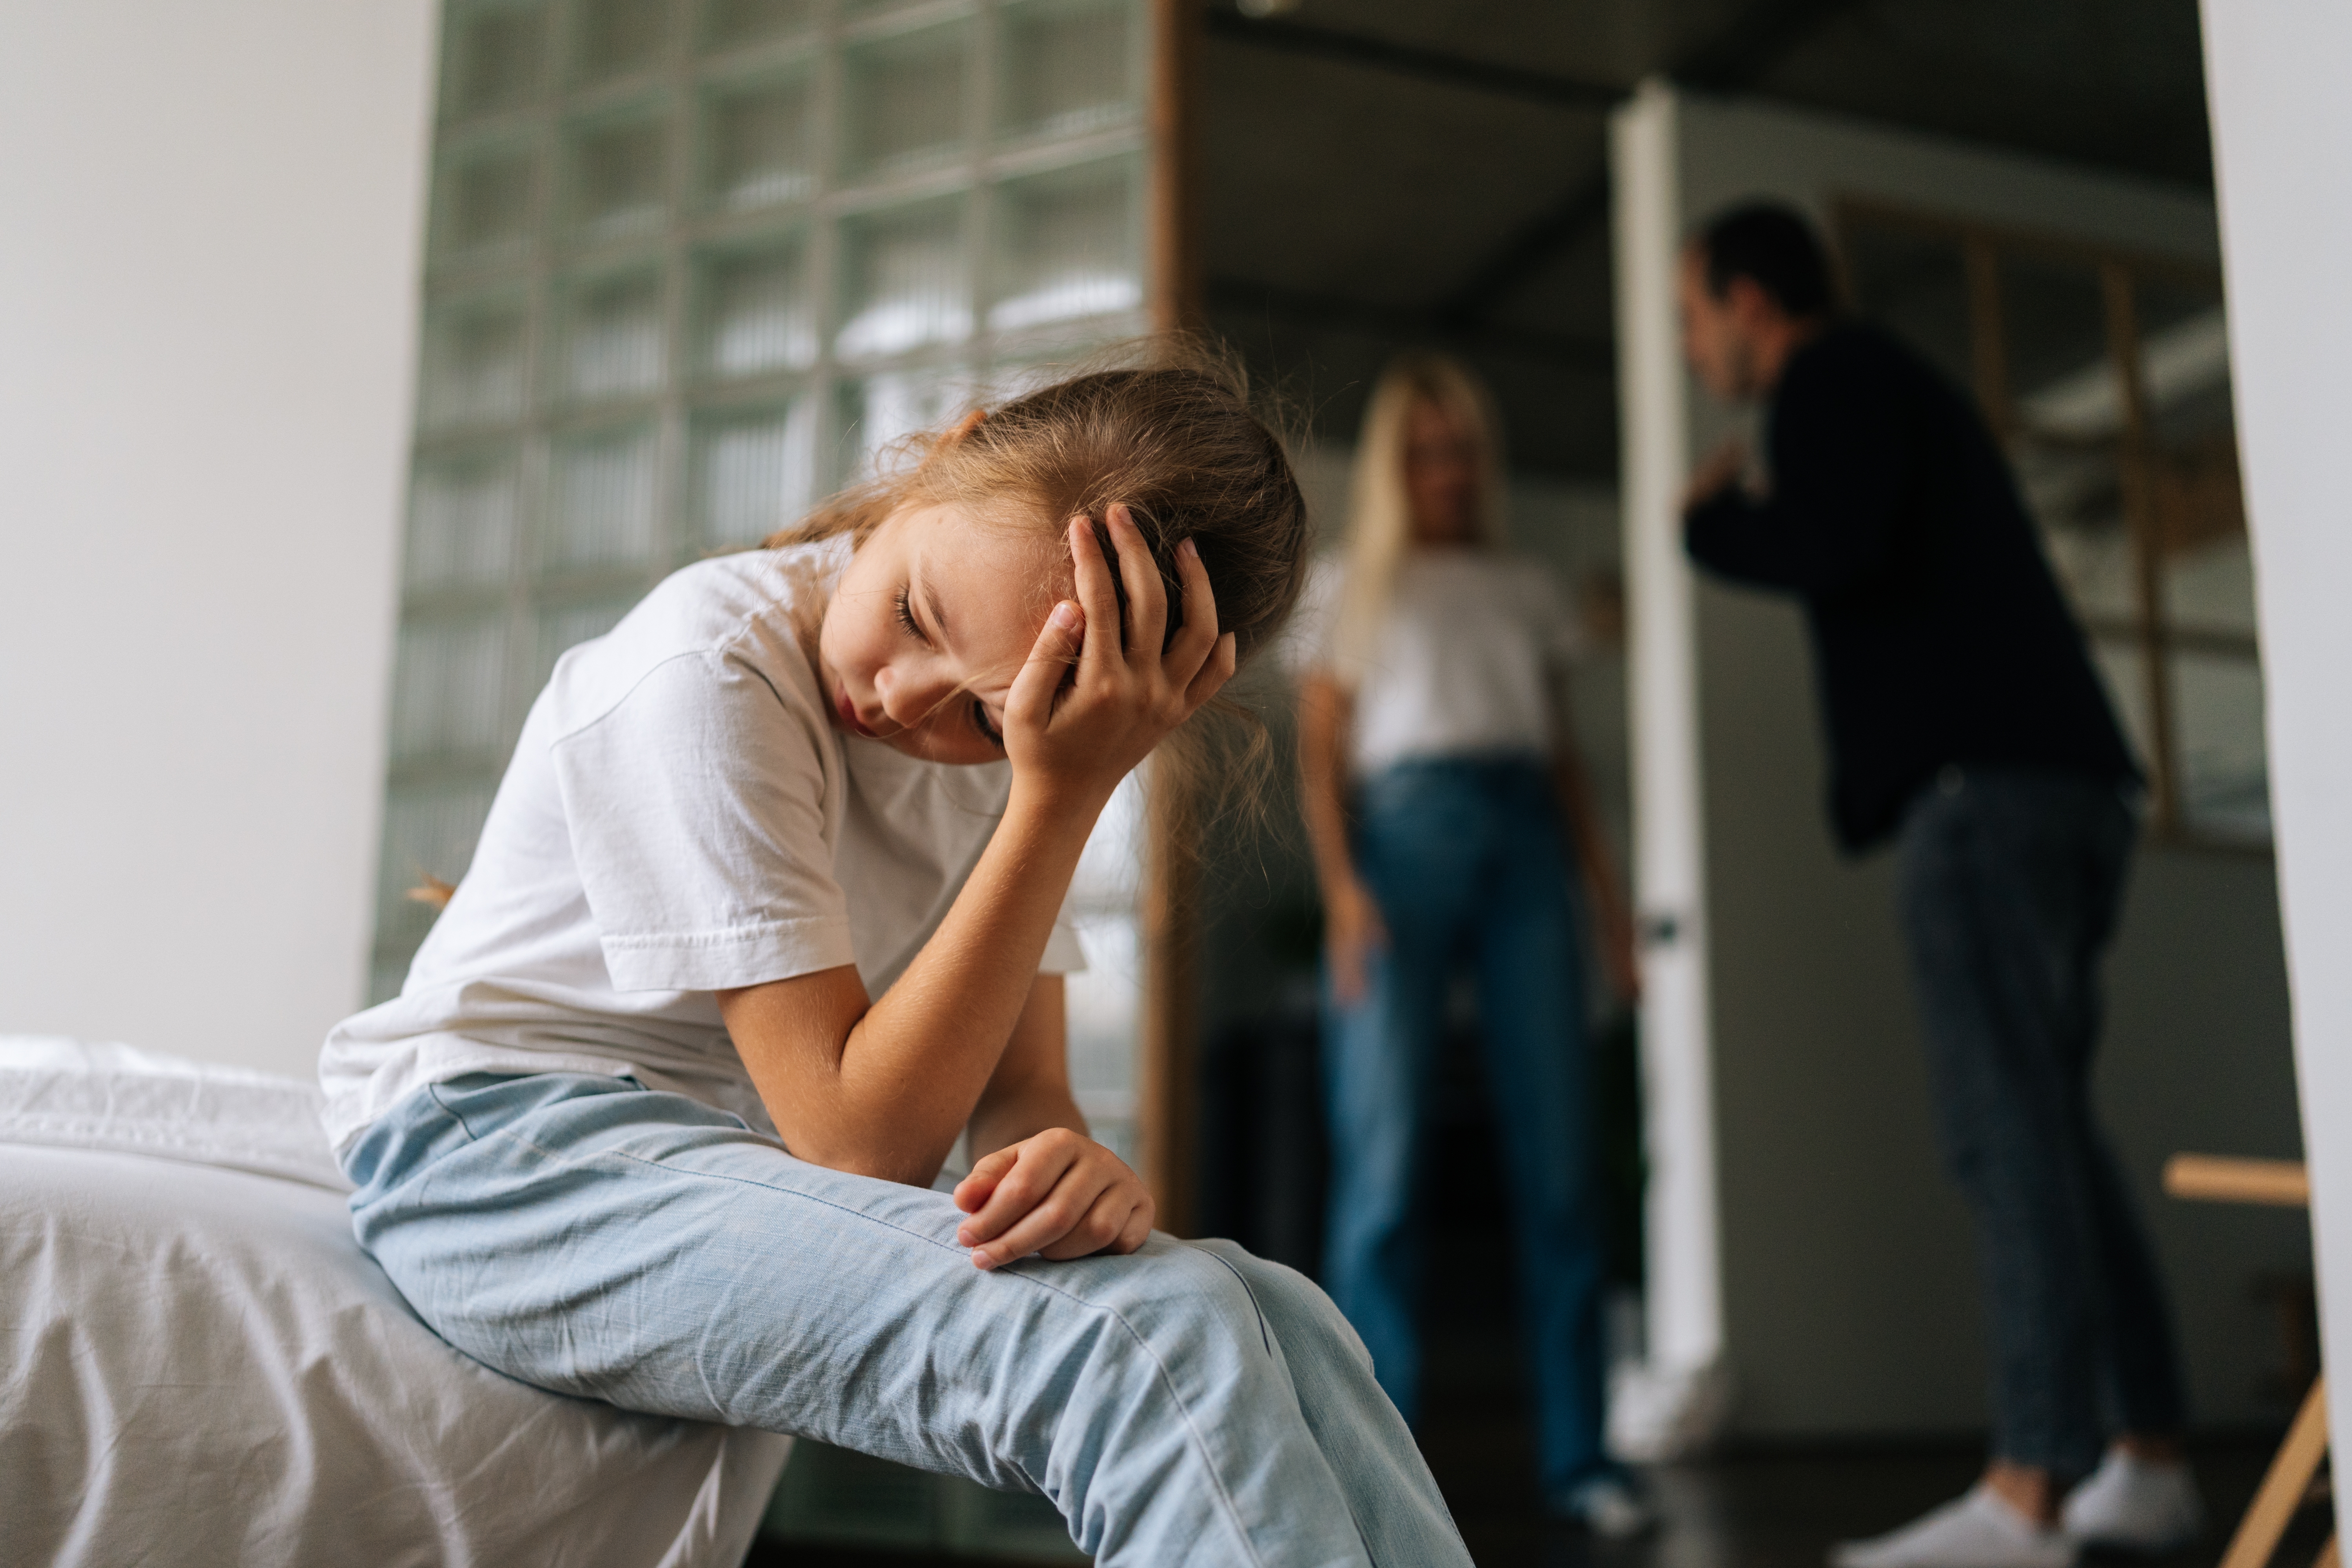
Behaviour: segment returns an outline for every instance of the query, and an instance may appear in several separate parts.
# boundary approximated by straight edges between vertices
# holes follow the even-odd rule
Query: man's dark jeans
[[[2115,782],[2063,771],[2007,767],[1948,768],[1909,805],[1899,837],[1899,900],[1921,1008],[1939,1132],[1948,1164],[1979,1217],[1994,1352],[1995,1457],[2073,1477],[2096,1467],[2107,1429],[2164,1436],[2180,1429],[2185,1411],[2172,1329],[2157,1263],[2090,1103],[2090,1072],[2101,1018],[2098,964],[2115,926],[2137,826]]]

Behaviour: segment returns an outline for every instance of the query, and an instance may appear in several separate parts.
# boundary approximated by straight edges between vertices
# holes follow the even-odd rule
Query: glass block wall
[[[405,896],[426,877],[459,879],[523,716],[562,649],[604,631],[660,576],[688,560],[757,540],[869,464],[877,448],[1086,345],[1142,331],[1146,25],[1141,0],[451,0],[445,14],[417,404],[371,999],[395,994],[433,911]],[[1073,1007],[1101,1028],[1132,987],[1132,973],[1091,977]],[[1097,1113],[1125,1099],[1087,1060]]]

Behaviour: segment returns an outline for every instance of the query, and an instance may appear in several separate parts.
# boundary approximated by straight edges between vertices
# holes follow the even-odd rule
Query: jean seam
[[[1240,1517],[1240,1510],[1217,1471],[1212,1451],[1160,1356],[1122,1312],[1114,1308],[1094,1303],[1024,1272],[1008,1277],[1056,1295],[1087,1311],[1101,1313],[1116,1322],[1151,1362],[1168,1394],[1182,1415],[1186,1428],[1221,1502],[1252,1563],[1265,1563]],[[623,1150],[607,1150],[599,1153],[674,1174],[752,1186],[829,1208],[860,1221],[885,1227],[941,1250],[963,1254],[963,1250],[899,1225],[814,1194],[763,1182],[672,1165]],[[575,1158],[550,1150],[517,1130],[503,1130],[523,1146],[552,1161],[569,1163]],[[1250,1297],[1255,1312],[1257,1309],[1254,1291]]]
[[[1270,1357],[1273,1352],[1270,1331],[1264,1310],[1249,1280],[1226,1259],[1220,1255],[1190,1242],[1180,1242],[1188,1249],[1213,1259],[1233,1275],[1249,1298],[1261,1331],[1262,1342]]]

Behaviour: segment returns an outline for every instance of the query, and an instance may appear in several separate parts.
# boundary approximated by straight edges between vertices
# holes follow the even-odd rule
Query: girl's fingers
[[[1131,1210],[1111,1250],[1121,1255],[1130,1254],[1139,1249],[1149,1237],[1156,1213],[1154,1205],[1147,1194]]]
[[[1129,508],[1121,502],[1107,509],[1108,531],[1119,562],[1120,579],[1128,592],[1126,648],[1130,662],[1139,664],[1160,657],[1167,622],[1166,595],[1157,566]]]
[[[1060,1146],[1031,1141],[1013,1147],[1016,1157],[1011,1170],[1001,1176],[986,1202],[958,1226],[958,1245],[979,1247],[1007,1236],[1046,1202],[1076,1162],[1081,1145]],[[995,1259],[1006,1262],[1035,1248],[1034,1244]]]
[[[1078,1228],[1101,1194],[1102,1174],[1075,1164],[1059,1173],[1059,1181],[1014,1223],[973,1249],[973,1263],[983,1269],[997,1268],[1054,1247]]]
[[[975,1163],[965,1178],[957,1184],[951,1195],[958,1207],[969,1215],[978,1211],[993,1193],[1004,1173],[1013,1166],[1017,1158],[1017,1147],[1008,1147],[990,1153]]]
[[[1048,1260],[1064,1260],[1093,1255],[1119,1240],[1136,1202],[1136,1195],[1117,1183],[1101,1193],[1080,1219],[1062,1236],[1039,1248]]]
[[[1213,592],[1194,542],[1189,537],[1177,547],[1176,559],[1184,611],[1183,625],[1164,656],[1163,668],[1172,683],[1188,688],[1211,656],[1219,637]]]
[[[1081,517],[1072,521],[1069,533],[1076,581],[1076,597],[1085,613],[1086,627],[1080,670],[1105,660],[1119,662],[1118,595],[1110,569],[1090,520]]]
[[[1218,637],[1210,656],[1193,675],[1186,689],[1188,706],[1196,709],[1213,696],[1234,673],[1237,664],[1237,645],[1234,633],[1227,632]]]
[[[1078,661],[1089,621],[1077,604],[1066,600],[1056,605],[1041,630],[1024,666],[1016,675],[1006,699],[1007,725],[1043,726],[1053,711],[1054,700],[1069,669]]]

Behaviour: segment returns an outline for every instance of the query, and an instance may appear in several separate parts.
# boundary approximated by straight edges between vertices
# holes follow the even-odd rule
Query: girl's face
[[[1412,405],[1405,425],[1404,478],[1415,543],[1449,546],[1475,540],[1481,498],[1483,455],[1475,437],[1437,405],[1423,399]]]
[[[857,548],[825,610],[819,637],[819,669],[837,730],[880,741],[911,756],[953,764],[1002,761],[1004,700],[1055,601],[1072,595],[1074,575],[1065,561],[1053,574],[1059,581],[1039,581],[1039,544],[1020,530],[981,520],[957,505],[931,505],[895,511]]]

